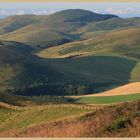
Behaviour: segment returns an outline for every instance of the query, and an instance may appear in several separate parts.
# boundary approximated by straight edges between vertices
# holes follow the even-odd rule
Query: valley
[[[70,9],[61,11],[48,15],[20,15],[10,16],[0,20],[0,137],[115,137],[139,137],[140,107],[140,32],[140,17],[126,18],[122,18],[116,15],[95,13],[87,10],[77,9]]]

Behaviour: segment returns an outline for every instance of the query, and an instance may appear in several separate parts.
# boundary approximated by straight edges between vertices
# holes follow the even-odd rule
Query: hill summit
[[[77,30],[86,25],[87,25],[92,22],[102,21],[113,18],[117,18],[117,16],[113,15],[104,15],[95,13],[91,11],[84,10],[78,9],[68,9],[70,10],[65,10],[49,15],[28,15],[14,16],[8,17],[0,21],[0,39],[20,42],[23,43],[41,48],[46,48],[74,41],[80,39],[80,34],[76,32]],[[33,32],[28,32],[31,31]]]
[[[74,22],[83,22],[87,23],[88,22],[97,21],[104,20],[112,18],[116,18],[119,17],[115,15],[105,14],[106,15],[95,13],[91,11],[80,9],[69,9],[67,10],[63,10],[59,12],[52,14],[49,16],[49,19],[53,19],[56,23],[56,21],[60,21],[63,22],[61,21]]]

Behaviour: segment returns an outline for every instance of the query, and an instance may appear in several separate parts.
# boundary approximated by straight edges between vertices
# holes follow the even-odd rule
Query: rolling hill
[[[7,33],[12,32],[28,25],[34,22],[35,22],[36,16],[30,15],[22,15],[18,16],[10,16],[0,21],[0,34],[4,34]]]
[[[134,27],[139,26],[140,19],[138,18],[134,18],[122,19],[115,15],[103,15],[99,14],[89,11],[78,9],[68,9],[70,10],[65,10],[46,16],[25,15],[19,16],[14,16],[8,17],[0,22],[0,38],[4,40],[16,41],[30,45],[36,46],[40,48],[46,48],[66,43],[75,41],[76,40],[87,39],[97,35],[100,34],[114,30],[124,28]],[[28,32],[31,31],[33,32]]]
[[[2,83],[7,83],[6,89],[12,89],[18,93],[25,95],[40,95],[47,94],[51,95],[76,94],[83,94],[87,93],[96,92],[114,86],[120,85],[129,82],[131,72],[137,63],[137,61],[129,59],[115,57],[107,56],[87,57],[83,57],[75,59],[57,59],[53,60],[47,59],[48,60],[41,59],[32,55],[22,55],[14,51],[17,54],[10,52],[9,56],[4,55],[3,64],[1,68],[1,77]],[[6,65],[5,61],[7,61],[7,57],[9,57],[9,60]],[[112,68],[110,71],[110,66]],[[5,53],[8,54],[8,52]]]
[[[81,34],[82,34],[81,37],[81,38],[85,39],[93,37],[94,34],[96,33],[101,34],[105,32],[108,32],[114,30],[122,29],[125,28],[123,29],[127,28],[125,29],[132,27],[139,27],[140,25],[140,18],[112,18],[107,20],[96,22],[92,22],[83,27],[80,28],[77,32]]]
[[[61,104],[59,105],[52,104],[48,105],[40,106],[36,106],[30,107],[32,106],[26,107],[17,107],[19,106],[9,108],[9,106],[1,106],[0,111],[1,118],[0,121],[0,137],[7,136],[14,136],[15,133],[20,131],[23,132],[28,128],[28,127],[38,125],[36,124],[41,124],[45,122],[52,122],[56,120],[60,120],[70,118],[79,116],[86,112],[87,112],[91,111],[93,107],[88,107],[80,105],[69,105]],[[13,125],[11,125],[11,120],[13,123]],[[13,132],[13,135],[10,134],[12,134]],[[11,133],[10,132],[11,130]]]
[[[55,58],[74,58],[76,59],[82,57],[93,57],[93,58],[97,56],[113,56],[125,58],[130,59],[137,61],[136,63],[137,63],[133,69],[130,73],[130,81],[139,81],[139,70],[140,68],[139,57],[140,59],[139,54],[140,47],[139,38],[140,28],[138,27],[133,28],[121,29],[107,33],[103,34],[104,35],[99,35],[93,38],[88,39],[83,41],[79,41],[71,43],[69,43],[46,49],[43,50],[36,54],[40,57],[50,59]]]
[[[3,46],[2,44],[0,48],[3,55],[1,55],[1,75],[0,73],[1,79],[1,90],[5,89],[6,91],[17,92],[15,93],[29,96],[45,94],[50,95],[64,95],[82,94],[95,92],[99,92],[106,89],[121,85],[130,81],[131,72],[137,64],[137,60],[131,60],[131,59],[112,56],[91,56],[68,59],[42,59],[32,54],[35,50],[30,47],[20,43],[14,42],[3,42]],[[110,67],[112,68],[110,71]]]
[[[26,108],[25,107],[15,108],[8,108],[4,106],[0,108],[0,113],[1,117],[0,124],[0,136],[3,137],[139,137],[139,124],[140,112],[139,114],[140,109],[139,107],[140,103],[137,101],[134,102],[126,103],[117,104],[119,105],[104,106],[96,108],[96,106],[78,105],[65,104],[57,105],[38,106]],[[13,125],[11,125],[11,120],[12,122]]]
[[[106,91],[99,94],[97,94],[95,95],[96,94],[90,95],[84,95],[87,96],[106,96],[121,95],[127,95],[131,94],[140,93],[140,82],[134,82],[136,83],[131,83],[118,87],[111,90]]]
[[[37,95],[74,95],[91,93],[95,92],[99,92],[131,82],[135,82],[140,80],[139,73],[140,68],[139,55],[139,35],[140,31],[139,24],[139,18],[122,19],[114,15],[103,15],[84,10],[74,9],[61,11],[47,16],[26,15],[9,17],[0,21],[1,41],[0,49],[1,79],[1,91],[11,92],[13,93],[30,96]],[[80,40],[83,35],[89,34],[91,30],[93,37],[86,36],[89,39]],[[15,41],[3,41],[6,40],[17,40]],[[70,41],[79,40],[74,43]],[[66,43],[63,45],[58,45],[58,44]],[[47,47],[51,47],[52,48],[44,49]],[[23,42],[25,43],[18,43]]]
[[[34,51],[34,48],[30,47],[27,45],[16,42],[2,41],[0,41],[0,91],[4,91],[8,88],[7,85],[8,87],[7,81],[8,81],[21,71],[20,67],[20,63],[23,61],[27,61],[28,60],[27,57],[29,57],[31,52]]]
[[[73,100],[73,102],[79,103],[94,104],[104,105],[107,104],[105,105],[112,104],[117,104],[123,102],[129,102],[140,99],[140,82],[137,82],[133,83],[125,84],[125,85],[114,88],[113,89],[98,93],[98,94],[95,93],[91,94],[76,96],[67,96],[67,98],[69,98]]]
[[[45,49],[38,53],[38,54],[40,57],[49,58],[63,58],[72,56],[89,55],[108,55],[108,54],[129,56],[137,58],[139,58],[139,50],[140,48],[139,39],[140,28],[138,27],[133,28],[121,29],[107,33],[105,33],[101,35],[97,35],[96,37],[88,39],[83,41],[79,41],[65,44],[64,45],[56,46],[51,48]]]
[[[89,11],[77,9],[69,9],[45,16],[25,15],[8,17],[0,21],[0,137],[76,137],[111,137],[115,136],[120,137],[139,137],[140,107],[140,93],[140,18],[121,18],[115,15],[102,15]]]
[[[140,37],[139,39],[140,28],[138,27],[135,28],[121,29],[114,31],[101,35],[99,35],[93,38],[88,39],[84,41],[79,41],[71,43],[66,43],[68,44],[61,45],[43,50],[36,54],[40,57],[50,59],[63,58],[63,59],[67,58],[79,59],[83,57],[109,56],[113,56],[130,59],[136,61],[136,65],[135,65],[130,73],[130,77],[129,81],[139,81],[140,67],[140,63],[139,59],[140,59],[139,55],[140,47]]]
[[[60,44],[64,44],[64,43],[79,39],[80,38],[79,34],[74,33],[70,33],[89,23],[98,21],[105,20],[116,17],[118,16],[113,15],[103,15],[99,14],[89,11],[77,9],[72,9],[68,10],[65,10],[52,14],[48,16],[43,16],[27,15],[19,16],[9,17],[5,19],[0,22],[0,34],[1,34],[0,38],[5,40],[16,41],[29,44],[30,45],[34,45],[43,48],[45,48]],[[28,32],[31,31],[33,32]]]

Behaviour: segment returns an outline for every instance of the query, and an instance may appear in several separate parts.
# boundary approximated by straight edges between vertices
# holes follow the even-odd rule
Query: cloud
[[[130,8],[132,7],[124,8],[125,9],[121,8],[117,8],[109,7],[105,9],[100,9],[96,10],[96,12],[101,13],[105,13],[119,15],[140,15],[140,9]]]
[[[16,14],[18,15],[22,15],[25,14],[24,10],[18,10]]]
[[[56,12],[56,10],[24,10],[18,9],[20,10],[0,10],[0,16],[4,16],[15,15],[21,15],[28,14],[41,15],[47,15],[52,14]]]
[[[107,8],[105,11],[105,12],[115,14],[128,14],[128,10],[119,9],[115,9],[111,7],[112,8]]]
[[[97,8],[93,10],[91,9],[93,12],[104,14],[113,14],[117,15],[121,17],[127,17],[140,16],[140,8],[129,7],[125,8],[119,7],[120,8],[116,7],[113,7],[109,6],[111,7]],[[58,8],[57,10],[53,9],[29,9],[31,10],[27,9],[29,10],[25,9],[17,9],[13,10],[7,9],[9,10],[3,9],[1,9],[0,12],[0,16],[5,17],[5,16],[16,15],[32,14],[37,15],[47,15],[52,14],[58,11]]]
[[[6,15],[4,16],[15,15],[21,15],[25,14],[25,11],[23,10],[0,10],[0,15]]]
[[[47,15],[52,14],[56,12],[56,10],[32,10],[31,13],[37,15]]]

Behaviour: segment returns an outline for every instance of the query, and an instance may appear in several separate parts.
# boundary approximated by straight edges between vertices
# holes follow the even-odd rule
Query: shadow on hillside
[[[26,85],[26,88],[24,88],[13,91],[13,93],[23,95],[30,96],[51,95],[51,96],[58,95],[80,95],[93,93],[97,93],[114,88],[121,85],[128,83],[131,77],[130,76],[131,72],[135,66],[137,62],[134,60],[113,56],[94,56],[90,57],[86,57],[66,59],[38,59],[39,65],[36,63],[32,65],[28,64],[28,65],[24,64],[24,76],[18,76],[23,78],[16,81],[20,82],[24,82],[20,84]],[[37,84],[38,78],[41,83]],[[42,79],[44,80],[40,80],[40,77],[44,78]]]

